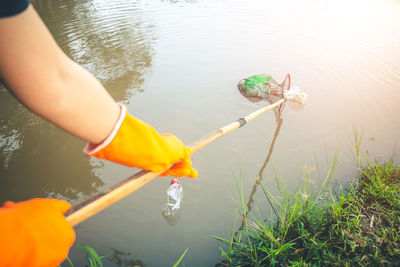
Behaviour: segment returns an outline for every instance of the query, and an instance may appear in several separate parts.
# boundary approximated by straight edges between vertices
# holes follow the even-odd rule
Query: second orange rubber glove
[[[187,176],[193,178],[197,177],[197,171],[191,167],[191,163],[190,158],[191,150],[184,145],[178,138],[170,134],[160,134],[152,127],[127,113],[125,106],[121,105],[121,113],[118,121],[112,132],[105,141],[99,144],[88,144],[84,150],[86,155],[108,160],[117,163],[127,166],[140,168],[146,170],[156,172],[166,170],[161,176],[171,175],[177,177]],[[169,168],[174,164],[173,168]]]
[[[70,248],[74,242],[75,238],[75,232],[65,218],[64,214],[71,206],[67,201],[55,199],[43,199],[38,198],[16,203],[6,202],[0,209],[0,266],[3,267],[54,267],[60,264],[67,256]]]

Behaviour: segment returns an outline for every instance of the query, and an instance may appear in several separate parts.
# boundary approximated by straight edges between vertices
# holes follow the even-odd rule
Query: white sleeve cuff
[[[116,135],[119,130],[127,112],[127,108],[122,104],[117,104],[120,108],[120,114],[118,119],[113,129],[109,135],[107,136],[105,140],[98,144],[88,143],[85,147],[83,151],[86,155],[90,156],[96,153],[104,148],[110,144]]]

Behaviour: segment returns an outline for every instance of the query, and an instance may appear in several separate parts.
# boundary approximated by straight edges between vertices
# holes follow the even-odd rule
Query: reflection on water
[[[95,0],[91,1],[70,1],[54,0],[50,1],[36,0],[33,4],[54,35],[62,49],[75,61],[79,63],[100,79],[114,98],[118,101],[128,100],[134,94],[142,91],[143,76],[151,66],[155,38],[152,30],[153,24],[137,11],[142,8],[141,2]]]
[[[2,105],[0,105],[0,160],[0,175],[2,172],[2,170],[7,169],[10,161],[14,156],[15,152],[17,152],[23,143],[23,135],[21,135],[18,128],[15,124],[15,119],[8,117],[3,114],[11,114],[13,111],[13,107],[17,105],[16,101],[6,102],[2,101]],[[5,99],[9,98],[9,94],[7,90],[0,84],[0,99]]]
[[[115,264],[120,267],[144,267],[148,265],[144,264],[141,260],[134,259],[134,257],[131,253],[127,252],[124,252],[114,248],[111,248],[112,252],[112,254],[111,255],[106,257],[107,261],[109,261]]]
[[[247,208],[244,214],[242,214],[243,221],[241,225],[237,230],[242,230],[245,225],[245,220],[251,211],[253,207],[254,201],[254,197],[262,181],[265,168],[266,168],[271,158],[274,149],[275,143],[279,134],[283,120],[281,116],[284,108],[285,102],[279,108],[275,108],[274,111],[276,119],[276,127],[272,141],[269,147],[268,153],[266,158],[263,163],[258,173],[258,176],[253,186],[248,200],[246,206]],[[270,199],[268,195],[265,195],[268,201],[276,216],[278,216],[274,206]],[[274,102],[269,101],[271,105]]]
[[[82,143],[75,140],[40,118],[32,114],[14,100],[10,94],[2,90],[0,97],[3,102],[0,114],[0,148],[2,152],[0,156],[0,202],[8,200],[18,201],[34,197],[51,197],[64,198],[72,200],[97,192],[97,188],[102,186],[103,182],[93,174],[92,167],[88,161],[84,161],[79,157],[74,157],[70,155],[81,155]]]
[[[7,169],[8,165],[8,163],[11,159],[13,157],[13,153],[18,150],[21,146],[22,144],[21,135],[15,129],[9,130],[7,125],[5,125],[1,127],[0,134],[0,150],[2,151],[2,155],[0,157],[0,162],[4,169]]]
[[[251,211],[254,200],[253,198],[255,194],[260,183],[262,182],[263,176],[264,171],[271,158],[275,143],[280,131],[281,127],[283,121],[281,117],[281,112],[277,111],[276,110],[277,118],[277,124],[273,138],[271,144],[269,148],[268,154],[263,164],[260,169],[259,173],[258,174],[258,178],[252,188],[252,190],[249,199],[247,203],[247,213]],[[273,206],[271,202],[270,203],[270,204],[273,209]]]
[[[2,152],[0,156],[0,164],[2,168],[0,169],[4,170],[8,168],[9,164],[10,161],[15,157],[14,152],[16,152],[22,145],[21,135],[17,130],[13,129],[8,129],[11,127],[8,125],[3,125],[0,129],[0,149]],[[0,121],[1,122],[3,123],[3,121]]]

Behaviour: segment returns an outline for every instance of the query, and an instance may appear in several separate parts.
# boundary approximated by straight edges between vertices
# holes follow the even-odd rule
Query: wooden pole
[[[117,202],[138,189],[160,175],[164,171],[158,172],[151,172],[143,170],[126,179],[104,191],[73,207],[65,213],[66,218],[69,223],[74,226],[82,222],[109,206]],[[194,153],[220,137],[225,135],[242,126],[246,123],[252,120],[263,113],[269,111],[282,104],[286,99],[282,99],[272,104],[262,108],[230,124],[218,129],[210,134],[196,141],[188,146],[192,151]]]

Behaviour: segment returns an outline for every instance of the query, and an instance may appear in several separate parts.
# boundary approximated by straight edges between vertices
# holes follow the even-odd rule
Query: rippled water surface
[[[192,156],[193,162],[199,173],[197,180],[186,179],[182,181],[184,196],[180,217],[176,225],[171,225],[161,216],[161,208],[166,200],[166,191],[170,178],[157,179],[116,204],[76,227],[78,242],[93,246],[100,255],[106,255],[105,266],[171,266],[186,248],[190,248],[184,259],[185,266],[212,266],[220,259],[219,244],[212,236],[228,236],[232,227],[237,196],[234,177],[244,176],[246,184],[246,198],[252,213],[270,211],[261,190],[251,192],[258,176],[269,190],[275,193],[274,170],[293,189],[298,185],[302,171],[316,168],[316,159],[323,176],[327,162],[337,152],[340,156],[335,178],[338,185],[344,184],[354,178],[356,167],[352,145],[354,137],[353,128],[363,133],[362,148],[368,156],[382,161],[392,157],[400,136],[399,102],[400,96],[400,2],[395,0],[345,1],[223,1],[126,1],[88,0],[84,1],[36,0],[33,4],[64,51],[73,59],[88,69],[100,80],[115,99],[126,104],[132,114],[151,124],[161,132],[172,132],[188,144],[213,131],[269,103],[264,101],[250,102],[239,93],[236,86],[239,80],[254,74],[269,73],[279,82],[290,72],[293,84],[302,88],[309,96],[306,105],[287,104],[279,122],[272,112],[266,113],[244,127],[216,141]],[[76,204],[124,179],[137,171],[111,163],[87,158],[81,152],[84,142],[68,135],[25,109],[1,86],[0,94],[0,200],[22,200],[34,197],[53,197],[62,198]],[[73,247],[71,254],[73,262],[80,266],[86,261],[80,250]],[[314,169],[314,179],[318,176]]]

